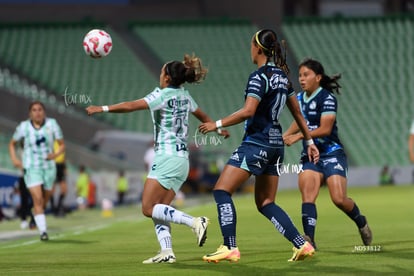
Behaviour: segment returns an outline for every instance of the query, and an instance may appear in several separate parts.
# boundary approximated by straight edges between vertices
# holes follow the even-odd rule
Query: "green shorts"
[[[177,193],[188,176],[189,170],[189,161],[187,158],[168,155],[156,155],[153,162],[148,178],[155,179],[165,188],[169,190],[172,189]]]
[[[24,176],[25,183],[28,188],[40,185],[44,184],[43,185],[45,190],[52,190],[53,184],[55,180],[56,176],[56,167],[54,166],[49,169],[25,169]]]

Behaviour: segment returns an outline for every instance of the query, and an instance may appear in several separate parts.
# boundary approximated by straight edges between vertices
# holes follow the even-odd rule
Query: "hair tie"
[[[271,51],[263,45],[261,43],[259,40],[259,33],[262,31],[258,31],[257,33],[256,31],[255,39],[256,43],[260,46],[259,47],[267,51]]]

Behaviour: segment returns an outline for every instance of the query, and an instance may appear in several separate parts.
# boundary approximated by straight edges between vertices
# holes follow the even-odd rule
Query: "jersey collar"
[[[322,87],[318,87],[311,95],[309,98],[304,90],[304,102],[308,102],[315,98],[317,95],[322,89]]]

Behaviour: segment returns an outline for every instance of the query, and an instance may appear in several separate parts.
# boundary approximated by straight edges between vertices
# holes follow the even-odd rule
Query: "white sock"
[[[169,223],[164,224],[161,220],[153,219],[155,228],[155,232],[161,248],[161,251],[170,250],[172,250],[172,240]]]
[[[194,218],[191,216],[172,207],[168,205],[162,204],[156,204],[153,209],[152,215],[152,219],[153,218],[163,221],[164,223],[171,222],[178,224],[184,224],[190,227],[194,226],[193,225]]]
[[[47,231],[46,218],[44,214],[37,214],[39,215],[35,215],[34,217],[36,224],[37,227],[40,233],[41,234]]]

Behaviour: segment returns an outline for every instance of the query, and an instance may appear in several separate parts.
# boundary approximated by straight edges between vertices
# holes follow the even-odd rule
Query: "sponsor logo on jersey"
[[[334,157],[324,160],[323,161],[324,165],[328,164],[329,163],[338,163],[338,161],[336,157]]]
[[[282,88],[283,89],[287,89],[287,84],[288,86],[289,81],[287,77],[284,77],[278,74],[273,74],[269,81],[270,85],[272,89]]]

